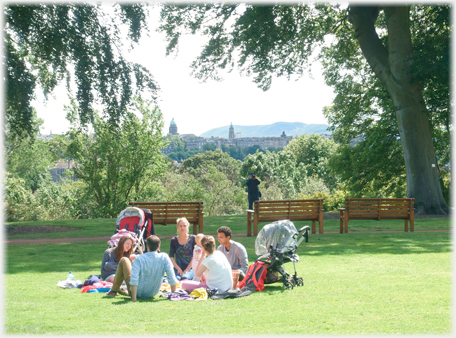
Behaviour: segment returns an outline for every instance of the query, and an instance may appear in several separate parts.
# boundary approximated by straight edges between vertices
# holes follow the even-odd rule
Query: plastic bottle
[[[74,281],[74,276],[70,270],[67,278],[68,281]]]

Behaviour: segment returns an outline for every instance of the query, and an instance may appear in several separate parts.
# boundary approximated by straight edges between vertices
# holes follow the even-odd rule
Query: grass
[[[58,281],[65,279],[70,269],[81,282],[93,274],[99,274],[102,255],[106,247],[106,241],[32,245],[11,245],[5,247],[4,304],[4,330],[6,334],[54,334],[64,335],[127,334],[192,335],[239,334],[243,335],[260,334],[282,335],[287,334],[329,335],[426,334],[447,335],[452,333],[451,311],[452,249],[451,232],[411,232],[351,233],[345,234],[315,234],[310,236],[308,243],[302,242],[297,251],[301,260],[296,266],[299,276],[304,277],[304,286],[284,291],[280,283],[266,285],[265,290],[243,298],[194,302],[189,301],[173,302],[161,297],[130,303],[128,297],[107,298],[101,294],[81,294],[79,289],[63,289],[56,286]],[[228,225],[237,233],[245,233],[244,216],[205,217],[205,233],[215,234],[218,226]],[[65,234],[82,233],[103,236],[112,233],[114,220],[92,220],[93,225],[88,221],[68,221],[68,226],[78,226],[84,230]],[[449,219],[417,220],[416,230],[423,226],[449,228]],[[254,251],[255,238],[240,237],[235,239],[247,247],[250,263],[257,257]],[[175,227],[157,226],[157,235],[175,234]],[[329,219],[325,224],[325,233],[339,225]],[[162,239],[162,252],[168,252],[170,239]],[[360,229],[369,225],[350,223],[350,230]],[[221,322],[230,323],[228,331],[221,329]],[[287,263],[285,267],[288,272],[293,272],[293,264]],[[402,227],[386,221],[383,227]],[[51,222],[59,226],[63,222]]]
[[[116,219],[110,218],[104,219],[63,220],[55,221],[17,222],[10,222],[6,224],[13,226],[30,225],[51,225],[66,226],[80,229],[80,231],[63,232],[59,232],[48,234],[33,234],[10,236],[7,239],[30,238],[83,238],[106,237],[109,239],[114,232]],[[234,216],[216,216],[204,217],[204,234],[216,235],[218,228],[223,225],[228,226],[232,229],[233,234],[247,234],[247,220],[245,215],[236,215]],[[404,220],[398,220],[364,221],[359,220],[349,221],[349,232],[370,231],[404,231]],[[415,219],[415,231],[432,230],[449,230],[451,227],[451,222],[449,218],[436,218],[432,219]],[[155,228],[157,236],[172,236],[176,235],[176,227],[173,225],[156,225]],[[339,234],[339,220],[324,220],[324,232],[329,233],[334,232]],[[311,225],[311,222],[300,221],[294,223],[298,229],[305,225]],[[258,229],[260,230],[266,223],[260,223]],[[317,233],[318,231],[318,222],[317,224]]]

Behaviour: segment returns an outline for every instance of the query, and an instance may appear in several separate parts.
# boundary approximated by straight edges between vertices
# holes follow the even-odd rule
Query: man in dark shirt
[[[248,188],[248,197],[249,209],[253,211],[253,202],[259,200],[259,191],[258,186],[260,182],[255,176],[253,173],[250,173],[248,178],[246,182],[246,184]]]

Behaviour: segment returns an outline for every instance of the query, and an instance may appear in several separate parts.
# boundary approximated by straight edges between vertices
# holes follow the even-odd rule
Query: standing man
[[[239,281],[243,280],[248,267],[248,260],[247,253],[245,247],[241,244],[232,240],[231,239],[232,232],[230,228],[226,226],[222,226],[217,230],[218,234],[217,233],[218,240],[221,245],[216,249],[225,255],[229,262],[231,266],[232,270],[240,270]]]
[[[249,210],[253,210],[253,202],[259,200],[260,195],[259,191],[258,186],[261,182],[255,177],[254,173],[250,173],[246,183],[248,190],[248,196]]]
[[[160,240],[156,235],[151,235],[145,240],[150,251],[143,254],[137,255],[132,265],[128,258],[122,257],[118,265],[115,275],[112,288],[106,295],[114,297],[118,293],[125,294],[119,289],[125,279],[127,287],[128,295],[130,295],[132,301],[136,301],[137,297],[142,298],[147,298],[155,296],[159,291],[162,284],[165,271],[172,291],[176,291],[177,280],[174,273],[173,266],[169,257],[166,253],[162,253],[158,252],[160,245]]]

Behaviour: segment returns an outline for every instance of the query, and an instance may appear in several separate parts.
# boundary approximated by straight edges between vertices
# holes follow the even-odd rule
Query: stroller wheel
[[[283,289],[285,290],[289,289],[293,289],[293,284],[288,281],[285,281],[283,285]]]
[[[303,279],[301,278],[297,278],[296,283],[297,286],[303,286]]]

